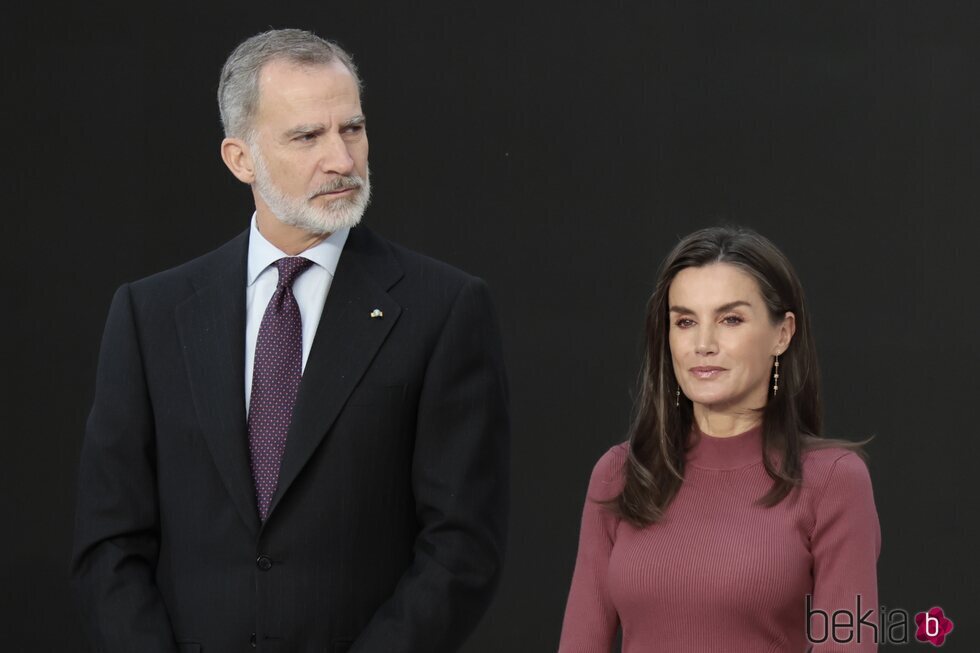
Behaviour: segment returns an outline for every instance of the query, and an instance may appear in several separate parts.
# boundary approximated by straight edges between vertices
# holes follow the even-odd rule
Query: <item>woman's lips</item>
[[[696,378],[703,379],[710,379],[716,377],[727,370],[725,368],[717,367],[696,367],[689,370]]]

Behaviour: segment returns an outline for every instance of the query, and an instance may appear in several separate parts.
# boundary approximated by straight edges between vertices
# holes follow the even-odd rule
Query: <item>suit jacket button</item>
[[[272,561],[267,555],[261,555],[257,558],[256,563],[259,569],[263,571],[268,571],[273,565]]]
[[[256,635],[255,633],[251,633],[249,643],[252,648],[257,648]]]

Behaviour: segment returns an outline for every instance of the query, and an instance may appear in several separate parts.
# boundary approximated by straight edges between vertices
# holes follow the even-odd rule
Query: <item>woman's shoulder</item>
[[[858,486],[866,486],[870,488],[870,476],[867,464],[859,450],[848,446],[846,442],[811,438],[807,443],[802,458],[804,484],[812,488],[824,489],[833,478],[835,486],[851,488]]]
[[[812,520],[810,527],[812,536],[822,538],[847,538],[858,532],[866,534],[868,542],[880,542],[873,487],[868,467],[858,449],[845,442],[820,442],[819,446],[809,448],[804,455],[803,472],[803,491],[809,494]]]
[[[624,466],[627,462],[629,447],[628,442],[623,442],[608,449],[598,460],[592,470],[589,486],[589,498],[600,501],[606,501],[616,497],[622,490],[624,483]]]

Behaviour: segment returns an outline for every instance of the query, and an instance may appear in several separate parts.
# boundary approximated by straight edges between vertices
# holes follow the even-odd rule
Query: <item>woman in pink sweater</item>
[[[664,262],[647,312],[646,353],[636,414],[628,441],[609,450],[595,465],[585,503],[578,554],[561,636],[560,653],[609,653],[621,627],[624,653],[683,652],[737,653],[875,651],[878,635],[876,569],[881,537],[868,472],[856,444],[821,438],[821,410],[816,353],[801,285],[789,261],[771,242],[750,230],[714,227],[696,232],[682,240]]]

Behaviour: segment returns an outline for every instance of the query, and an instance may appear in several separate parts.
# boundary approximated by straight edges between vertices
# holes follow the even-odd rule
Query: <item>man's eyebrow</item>
[[[720,306],[715,309],[715,313],[718,314],[726,312],[738,307],[743,306],[751,307],[753,305],[750,302],[742,300],[735,300],[737,301],[730,302]],[[670,313],[696,313],[693,310],[683,306],[678,305],[674,305],[669,308]]]
[[[321,132],[325,130],[325,126],[321,123],[314,123],[312,124],[302,124],[294,127],[285,132],[285,137],[290,138],[296,136]]]
[[[341,129],[346,128],[363,125],[365,123],[366,119],[363,114],[359,114],[347,120],[340,125]]]

